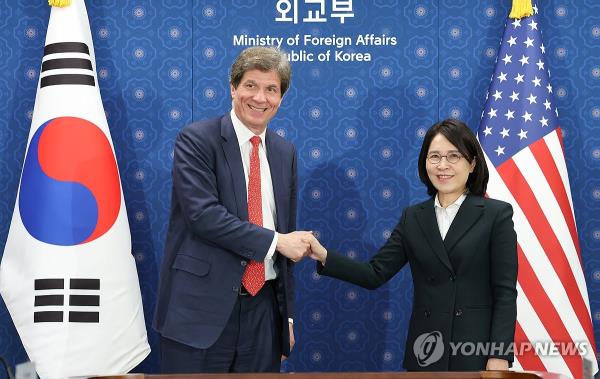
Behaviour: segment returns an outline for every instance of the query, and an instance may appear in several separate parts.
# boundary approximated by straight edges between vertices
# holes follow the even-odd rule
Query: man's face
[[[233,101],[233,106],[235,113],[243,124],[256,134],[262,133],[270,120],[274,117],[279,107],[282,98],[281,89],[281,81],[277,72],[273,70],[264,72],[257,69],[253,69],[245,72],[237,88],[235,88],[231,84],[231,94]]]

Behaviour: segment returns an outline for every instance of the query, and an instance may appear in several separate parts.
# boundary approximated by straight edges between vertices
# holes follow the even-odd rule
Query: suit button
[[[424,313],[426,318],[429,318],[431,316],[431,312],[429,310],[425,310],[425,311]]]
[[[430,282],[434,282],[435,278],[436,277],[431,276],[429,277],[428,278],[429,283]]]
[[[450,279],[453,283],[456,279],[456,276],[455,275],[451,275],[450,278]]]
[[[455,316],[460,317],[463,313],[462,308],[461,310],[460,308],[456,310],[455,315]]]
[[[239,287],[235,286],[233,286],[232,289],[233,292],[239,292]]]
[[[240,263],[241,266],[244,267],[247,265],[247,261],[243,260],[241,260]]]

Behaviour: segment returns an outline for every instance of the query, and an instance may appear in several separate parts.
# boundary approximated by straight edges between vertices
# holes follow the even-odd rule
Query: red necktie
[[[253,136],[250,140],[253,146],[250,155],[250,165],[248,185],[248,211],[249,221],[254,224],[261,226],[263,225],[261,189],[260,164],[259,155],[259,146],[262,139],[258,136]],[[246,269],[242,278],[242,284],[251,295],[256,295],[263,286],[265,282],[265,273],[264,262],[259,262],[252,260],[247,264]]]

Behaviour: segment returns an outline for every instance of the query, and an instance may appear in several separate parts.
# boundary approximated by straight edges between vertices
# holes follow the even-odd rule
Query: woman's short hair
[[[472,194],[483,196],[486,191],[489,178],[489,173],[482,148],[472,131],[461,121],[454,119],[446,119],[431,126],[425,135],[418,159],[418,170],[421,181],[426,185],[428,194],[432,196],[436,194],[437,190],[433,185],[426,171],[426,162],[429,148],[434,137],[441,133],[451,144],[453,144],[464,158],[470,163],[475,162],[475,167],[472,173],[469,174],[466,185],[468,191]]]
[[[274,47],[251,47],[246,49],[241,52],[232,65],[230,75],[230,84],[236,89],[241,81],[244,74],[250,70],[257,69],[263,72],[275,70],[280,78],[280,83],[281,95],[283,96],[289,87],[291,78],[291,66],[285,53]]]

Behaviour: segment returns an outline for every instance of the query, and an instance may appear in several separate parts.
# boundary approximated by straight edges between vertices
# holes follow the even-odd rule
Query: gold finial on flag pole
[[[51,6],[62,7],[66,7],[71,5],[71,0],[48,0],[48,4]]]
[[[508,18],[519,19],[531,16],[533,15],[532,0],[512,0],[512,8]]]

